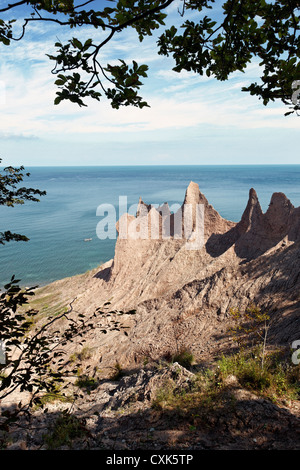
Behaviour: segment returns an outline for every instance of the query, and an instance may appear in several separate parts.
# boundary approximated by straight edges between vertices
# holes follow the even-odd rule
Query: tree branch
[[[13,4],[8,4],[8,6],[2,9],[0,9],[0,12],[5,12],[11,9],[21,5],[26,4],[29,2],[25,0],[21,0],[20,2],[17,2]]]
[[[146,18],[152,14],[162,10],[166,8],[174,2],[174,0],[168,0],[163,4],[138,15],[115,28],[118,32],[135,23],[136,22]]]

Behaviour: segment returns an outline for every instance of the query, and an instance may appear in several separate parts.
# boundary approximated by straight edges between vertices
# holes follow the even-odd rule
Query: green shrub
[[[90,377],[84,374],[80,376],[79,376],[75,383],[75,385],[82,389],[84,389],[89,392],[90,391],[98,387],[98,381],[94,377]]]
[[[222,383],[229,374],[236,376],[241,386],[256,392],[265,397],[275,401],[279,399],[297,399],[300,390],[299,381],[295,378],[297,377],[296,370],[297,366],[290,366],[284,359],[280,362],[278,352],[266,354],[264,369],[261,366],[261,360],[259,355],[252,352],[240,352],[232,356],[222,357],[218,363],[218,378]]]
[[[73,401],[73,397],[71,396],[67,396],[63,394],[58,390],[53,392],[48,392],[44,394],[37,400],[36,401],[35,407],[34,409],[42,408],[46,405],[50,403],[55,403],[53,402],[59,401],[65,403],[69,403]]]
[[[194,382],[190,389],[178,389],[178,384],[172,380],[168,380],[156,391],[155,396],[152,402],[152,408],[163,413],[170,413],[178,418],[188,419],[191,425],[194,426],[200,421],[206,420],[207,416],[216,411],[222,406],[222,399],[219,388],[215,383],[215,374],[210,371],[204,371],[196,374]]]
[[[124,376],[124,372],[122,367],[119,362],[116,362],[115,366],[114,367],[114,371],[112,375],[111,380],[115,381],[119,380]]]
[[[69,360],[72,362],[81,361],[83,361],[89,359],[92,355],[91,349],[88,347],[84,347],[80,352],[76,352],[71,355]]]
[[[44,442],[48,449],[52,450],[57,449],[62,446],[67,445],[72,446],[72,441],[76,438],[83,437],[87,432],[82,423],[77,417],[67,412],[62,412],[53,425],[51,430],[48,434],[44,435]]]
[[[174,405],[175,401],[175,397],[174,392],[175,385],[173,381],[169,380],[156,390],[155,397],[152,402],[152,407],[157,410],[161,410],[162,409],[166,406],[170,406]]]
[[[185,369],[189,369],[194,361],[194,357],[192,353],[188,350],[187,349],[183,349],[173,356],[173,362],[176,362],[180,364],[181,366],[187,368]]]

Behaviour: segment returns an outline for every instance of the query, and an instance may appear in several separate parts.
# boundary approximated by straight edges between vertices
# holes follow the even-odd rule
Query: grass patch
[[[223,406],[223,399],[220,392],[220,388],[216,386],[214,381],[209,373],[202,373],[196,375],[195,381],[190,389],[179,389],[176,383],[169,379],[162,387],[157,390],[155,398],[152,402],[152,408],[170,417],[170,419],[177,419],[182,420],[194,429],[200,422],[204,425],[213,413],[217,413],[219,408]]]
[[[235,402],[234,394],[230,390],[227,379],[230,375],[236,377],[240,386],[253,392],[258,396],[279,404],[284,404],[293,400],[300,400],[300,366],[291,364],[289,360],[283,358],[280,352],[266,354],[263,369],[261,365],[261,356],[254,351],[250,352],[240,352],[231,356],[223,357],[210,368],[195,374],[195,380],[190,389],[178,389],[176,381],[168,380],[157,390],[155,398],[152,402],[152,407],[159,411],[174,414],[179,418],[187,419],[192,427],[200,421],[203,423],[225,405],[234,406]]]
[[[55,391],[53,392],[48,392],[43,395],[39,398],[39,402],[36,406],[36,408],[44,407],[45,405],[53,403],[57,401],[59,401],[65,403],[70,403],[74,400],[72,396],[66,396],[59,392],[60,391]]]
[[[232,375],[236,376],[240,384],[247,389],[253,391],[263,397],[275,402],[282,400],[294,400],[299,399],[300,394],[299,371],[299,366],[293,365],[282,358],[279,351],[267,354],[264,363],[264,367],[261,366],[260,352],[257,349],[249,353],[240,352],[232,356],[221,358],[217,365],[220,380],[224,381],[228,375]]]
[[[82,422],[75,416],[66,412],[62,412],[53,425],[49,433],[45,434],[43,438],[45,444],[49,450],[54,450],[66,445],[71,446],[74,439],[78,438],[83,437],[88,433],[84,426]]]
[[[194,357],[193,355],[190,351],[186,349],[183,349],[173,356],[172,361],[172,362],[176,362],[180,364],[181,366],[187,368],[185,369],[190,369],[194,361]]]
[[[92,354],[91,348],[90,348],[86,346],[80,352],[76,352],[71,355],[69,359],[72,362],[83,361],[88,359],[91,358]]]
[[[76,381],[75,384],[77,386],[81,389],[83,389],[88,392],[95,389],[98,385],[98,381],[94,377],[90,377],[84,374],[82,375],[80,375]]]
[[[112,381],[117,381],[121,379],[124,375],[124,371],[122,367],[119,363],[120,362],[116,362],[116,364],[114,366],[114,370],[112,375],[111,378]]]

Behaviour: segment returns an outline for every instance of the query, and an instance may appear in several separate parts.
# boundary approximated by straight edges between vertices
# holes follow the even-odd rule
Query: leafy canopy
[[[300,0],[229,0],[225,1],[205,0],[182,0],[178,13],[182,26],[172,25],[164,30],[157,40],[158,54],[173,57],[175,61],[174,70],[178,72],[185,70],[214,77],[218,80],[226,80],[233,71],[244,71],[253,59],[258,59],[261,67],[260,83],[252,83],[241,89],[262,99],[265,106],[271,101],[280,100],[291,108],[287,114],[299,111],[300,72],[299,53],[300,49],[299,28]],[[130,66],[121,59],[118,65],[102,64],[99,54],[113,38],[127,28],[135,29],[140,42],[156,30],[163,28],[170,14],[167,8],[176,0],[106,0],[98,10],[99,1],[91,0],[76,3],[72,0],[21,0],[14,3],[7,3],[0,10],[6,19],[0,19],[0,42],[7,46],[13,41],[20,41],[25,35],[27,26],[34,22],[52,22],[61,26],[74,29],[88,26],[105,32],[101,42],[89,37],[84,43],[74,36],[65,43],[56,41],[57,55],[46,54],[55,64],[52,72],[57,75],[56,84],[58,88],[55,104],[59,104],[62,100],[69,100],[81,106],[86,106],[85,99],[89,97],[99,101],[103,95],[109,100],[113,108],[130,105],[142,108],[148,105],[138,93],[142,84],[141,79],[147,78],[147,64],[138,65],[135,61]],[[21,31],[17,28],[14,13],[19,10],[23,12]]]
[[[24,166],[18,167],[7,166],[0,173],[0,205],[4,205],[10,207],[14,207],[15,205],[24,204],[25,201],[39,202],[38,196],[42,196],[47,193],[38,189],[30,188],[20,185],[25,177],[29,177],[30,173],[23,173]],[[28,241],[28,238],[24,235],[13,233],[9,230],[4,232],[0,232],[0,246],[12,240],[17,241]],[[0,165],[2,160],[0,157]]]

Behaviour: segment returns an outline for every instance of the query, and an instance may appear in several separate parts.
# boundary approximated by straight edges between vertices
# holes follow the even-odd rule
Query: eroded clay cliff
[[[116,331],[103,336],[95,331],[89,334],[87,341],[92,353],[91,363],[104,369],[117,361],[124,367],[131,367],[147,358],[154,359],[170,354],[183,347],[191,350],[200,363],[230,347],[228,332],[231,308],[244,308],[252,303],[268,310],[271,317],[271,325],[268,341],[287,347],[300,336],[300,208],[295,208],[283,193],[273,193],[268,210],[263,214],[255,189],[250,190],[248,203],[239,223],[226,220],[210,205],[196,183],[190,182],[182,206],[190,205],[188,231],[184,233],[185,214],[180,220],[178,212],[171,215],[167,204],[156,209],[140,200],[136,217],[126,214],[118,223],[119,236],[116,243],[114,259],[84,277],[79,276],[68,281],[59,281],[49,286],[49,291],[61,288],[63,301],[77,299],[73,304],[74,311],[88,314],[109,300],[113,309],[136,309],[136,315],[122,317],[128,328],[128,336]],[[196,248],[188,249],[198,228],[197,209],[200,207],[204,223]]]

